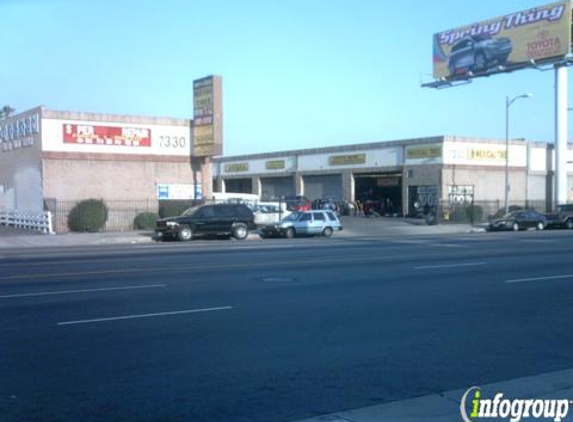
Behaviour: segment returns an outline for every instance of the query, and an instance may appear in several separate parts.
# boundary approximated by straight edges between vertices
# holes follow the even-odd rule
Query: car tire
[[[569,219],[566,221],[566,225],[567,229],[573,229],[573,219]]]
[[[512,229],[514,231],[519,231],[520,229],[519,225],[516,221],[514,224],[513,222]]]
[[[333,229],[331,227],[327,227],[323,229],[322,235],[325,237],[331,237],[333,233]]]
[[[245,240],[248,236],[248,229],[246,225],[242,223],[241,223],[234,225],[232,229],[232,235],[235,239],[240,240]]]
[[[286,229],[285,233],[285,237],[291,239],[289,238],[294,238],[295,234],[296,234],[294,228],[290,227]]]
[[[536,226],[536,229],[539,230],[544,230],[545,226],[543,222],[538,222]]]
[[[188,226],[182,226],[179,231],[178,234],[178,239],[181,241],[188,241],[192,240],[193,236],[193,232],[191,228]]]
[[[487,59],[484,53],[480,52],[475,55],[474,60],[474,67],[476,71],[485,71],[487,68]]]

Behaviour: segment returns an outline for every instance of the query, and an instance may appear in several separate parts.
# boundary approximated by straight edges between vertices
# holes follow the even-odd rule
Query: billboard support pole
[[[563,204],[567,202],[567,160],[568,144],[567,140],[568,134],[568,67],[556,65],[555,70],[555,165],[554,169],[555,191],[554,197],[555,205]]]

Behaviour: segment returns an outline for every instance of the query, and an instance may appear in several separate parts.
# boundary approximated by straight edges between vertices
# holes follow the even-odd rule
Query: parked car
[[[181,216],[161,219],[156,222],[155,233],[155,239],[160,240],[168,238],[174,238],[184,241],[189,241],[194,237],[200,235],[230,235],[239,240],[247,238],[249,231],[256,229],[254,221],[254,215],[251,209],[245,204],[213,204],[194,207],[186,210]]]
[[[286,217],[292,213],[292,211],[289,211],[285,202],[259,202],[254,205],[250,207],[252,208],[254,215],[254,221],[257,226],[264,226],[269,225],[276,224]]]
[[[474,71],[478,72],[486,70],[494,65],[501,65],[506,62],[512,50],[512,43],[510,39],[505,37],[493,38],[489,35],[485,34],[466,36],[456,43],[452,48],[448,63],[450,74],[453,76],[466,73],[470,71]]]
[[[565,204],[561,205],[558,205],[555,213],[546,214],[547,222],[548,227],[573,229],[573,204]]]
[[[538,230],[543,230],[547,225],[547,220],[544,215],[532,210],[519,210],[511,212],[500,218],[494,220],[490,222],[487,228],[488,231],[513,230],[513,231],[524,230],[531,228],[535,228]]]
[[[311,210],[311,203],[309,199],[304,196],[298,195],[294,196],[288,196],[284,197],[284,201],[287,206],[287,210],[292,211],[307,211]]]
[[[268,237],[283,236],[289,238],[299,235],[305,236],[320,235],[327,237],[331,237],[334,231],[338,231],[344,229],[336,215],[331,211],[323,210],[325,211],[315,211],[295,212],[283,219],[280,223],[265,227],[261,231],[261,237]]]

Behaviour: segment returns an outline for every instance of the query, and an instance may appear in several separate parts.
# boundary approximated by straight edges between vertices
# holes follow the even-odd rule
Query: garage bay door
[[[331,198],[341,200],[343,199],[342,175],[325,175],[305,176],[303,177],[304,183],[304,190],[305,196],[311,200],[325,198]]]
[[[248,178],[244,179],[225,179],[225,191],[231,193],[252,193],[252,179]]]
[[[261,187],[262,191],[261,198],[264,199],[271,199],[295,195],[295,186],[294,177],[271,177],[266,178],[261,178]]]

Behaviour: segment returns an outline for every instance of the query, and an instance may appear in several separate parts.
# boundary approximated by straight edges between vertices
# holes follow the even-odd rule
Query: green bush
[[[103,200],[93,199],[88,199],[77,203],[71,211],[68,217],[68,226],[71,231],[76,232],[95,232],[100,230],[106,223],[108,216],[108,210]]]
[[[158,214],[151,212],[142,212],[135,217],[134,222],[134,228],[137,230],[148,230],[153,229],[158,218]]]
[[[180,216],[185,210],[193,206],[196,201],[190,200],[163,200],[159,202],[159,206],[158,213],[160,218],[164,218],[176,216]]]

